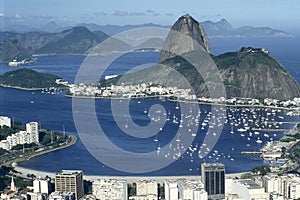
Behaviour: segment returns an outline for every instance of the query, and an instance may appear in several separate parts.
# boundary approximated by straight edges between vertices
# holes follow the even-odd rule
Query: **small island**
[[[5,87],[9,87],[28,90],[38,90],[51,88],[64,89],[66,86],[63,84],[65,81],[59,77],[55,75],[45,73],[41,73],[27,68],[24,68],[20,69],[7,72],[2,75],[0,75],[0,86]]]

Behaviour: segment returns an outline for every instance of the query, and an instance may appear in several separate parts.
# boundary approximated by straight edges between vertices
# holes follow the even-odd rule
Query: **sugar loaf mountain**
[[[169,34],[166,39],[160,55],[159,64],[167,67],[163,67],[158,65],[130,74],[126,75],[127,82],[133,79],[141,83],[147,83],[155,80],[156,83],[164,83],[169,80],[171,85],[173,80],[172,75],[173,71],[168,70],[171,68],[182,74],[191,85],[198,97],[210,97],[207,84],[192,64],[185,59],[189,57],[195,59],[195,52],[199,50],[199,46],[207,52],[216,65],[223,81],[225,88],[227,98],[231,98],[236,97],[262,99],[269,98],[281,100],[289,100],[295,97],[300,97],[300,86],[290,74],[286,71],[284,67],[273,58],[268,51],[262,48],[258,48],[244,47],[236,52],[230,52],[217,56],[210,55],[210,48],[208,39],[202,26],[194,19],[189,15],[184,15],[178,19],[171,29],[171,31],[178,32],[191,38],[199,43],[200,45],[187,44],[183,39],[176,34]],[[195,61],[202,62],[200,57]],[[175,51],[177,55],[170,53]]]

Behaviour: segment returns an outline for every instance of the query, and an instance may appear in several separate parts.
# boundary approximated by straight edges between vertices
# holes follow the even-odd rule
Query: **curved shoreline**
[[[32,154],[21,157],[16,158],[12,160],[10,160],[2,164],[2,165],[6,166],[10,166],[15,167],[13,166],[19,162],[26,161],[24,160],[29,160],[35,157],[55,151],[62,149],[67,148],[73,145],[77,142],[77,137],[73,135],[68,135],[70,139],[70,140],[67,144],[63,145],[53,148],[47,149],[42,151],[36,152]]]
[[[184,100],[176,99],[178,100],[168,98],[165,96],[158,95],[156,96],[135,97],[129,97],[131,98],[125,97],[102,97],[82,96],[78,96],[66,95],[67,94],[63,95],[68,98],[87,99],[96,99],[115,100],[123,100],[138,99],[157,98],[163,98],[158,100],[160,100],[164,99],[167,101],[172,102],[187,103],[203,105],[212,105],[219,106],[238,107],[246,107],[265,108],[279,109],[286,110],[297,110],[300,108],[291,108],[275,106],[260,105],[242,104],[236,104],[236,105],[220,103],[210,102],[202,102],[196,101]]]
[[[0,87],[15,89],[29,91],[38,91],[48,89],[51,87],[43,88],[27,88],[16,86],[12,86],[8,85],[0,84]],[[57,89],[66,89],[63,87],[54,87]]]
[[[139,181],[140,180],[153,180],[158,182],[159,183],[163,183],[165,179],[166,180],[176,180],[183,179],[192,180],[199,179],[200,181],[201,177],[199,173],[199,175],[190,175],[170,176],[116,176],[110,175],[112,176],[102,175],[85,175],[83,170],[84,178],[84,180],[93,181],[97,180],[98,179],[112,179],[125,180],[129,183],[134,183]],[[48,176],[52,178],[55,178],[56,173],[52,172],[43,171],[26,168],[17,165],[13,167],[15,168],[15,170],[19,172],[25,177],[29,174],[33,174],[38,177],[43,177]],[[244,174],[251,173],[248,171],[244,171],[246,172],[234,173],[229,173],[224,175],[228,178],[234,178],[238,177],[239,178]]]
[[[160,100],[164,99],[171,102],[176,102],[189,103],[203,105],[212,105],[219,106],[238,107],[247,107],[266,108],[278,109],[287,110],[299,110],[300,108],[294,107],[296,108],[291,108],[275,106],[260,105],[242,104],[235,104],[237,105],[223,103],[209,102],[203,102],[187,100],[183,100],[177,99],[178,100],[168,98],[167,96],[159,95],[152,96],[134,97],[104,97],[84,96],[75,96],[67,94],[63,95],[68,98],[88,99],[96,99],[115,100],[121,100],[140,99],[155,98],[159,98]],[[0,84],[0,87],[16,89],[28,91],[37,91],[47,89],[49,88],[25,88],[17,86],[13,86],[5,85]],[[56,89],[67,89],[64,87],[56,87]]]
[[[22,90],[31,91],[36,91],[46,89],[48,88],[25,88],[17,86],[14,86],[1,84],[0,86],[5,88],[9,88]]]

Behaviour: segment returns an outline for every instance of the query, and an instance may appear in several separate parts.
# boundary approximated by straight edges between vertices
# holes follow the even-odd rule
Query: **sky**
[[[289,30],[294,28],[300,24],[300,0],[146,0],[50,0],[0,0],[0,21],[9,24],[13,22],[26,25],[41,26],[53,21],[60,25],[75,25],[81,23],[95,23],[101,25],[111,24],[118,25],[154,23],[164,25],[172,25],[180,16],[188,13],[200,22],[208,20],[217,21],[223,18],[227,19],[234,27],[238,27],[247,25],[254,26],[266,26],[283,30],[285,29]]]

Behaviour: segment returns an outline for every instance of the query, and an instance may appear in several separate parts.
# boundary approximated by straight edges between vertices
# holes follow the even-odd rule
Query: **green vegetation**
[[[34,147],[37,147],[37,144],[36,143],[32,143],[28,144],[26,143],[23,145],[19,144],[15,146],[12,147],[12,150],[22,150],[24,148],[25,149],[26,147],[26,149],[30,148],[34,148],[35,149]]]
[[[269,166],[255,166],[257,167],[253,167],[251,171],[251,172],[255,174],[264,176],[265,175],[271,171]]]
[[[0,191],[2,191],[10,186],[11,181],[11,177],[10,172],[13,172],[14,174],[18,173],[11,167],[1,166],[0,169]],[[32,185],[32,179],[18,177],[14,177],[15,185],[18,187],[26,187]]]
[[[296,141],[296,138],[288,137],[286,138],[284,138],[280,139],[280,142],[286,142],[287,143],[292,141]]]
[[[240,62],[240,59],[237,58],[237,52],[227,52],[229,53],[225,53],[218,56],[212,57],[219,69],[231,67],[229,66],[238,66]]]
[[[20,122],[16,122],[18,121],[14,122],[11,128],[10,128],[6,126],[2,126],[4,127],[0,128],[0,140],[2,140],[6,138],[6,137],[11,135],[15,133],[20,131],[24,131],[25,129],[25,127],[21,125],[23,124]]]
[[[135,196],[136,194],[136,183],[130,184],[129,182],[128,187],[128,196]]]
[[[24,69],[20,69],[4,73],[3,75],[0,75],[0,85],[15,87],[18,87],[28,89],[38,89],[54,87],[57,88],[61,88],[65,86],[61,85],[60,85],[56,83],[56,79],[61,79],[60,77],[53,75],[44,73],[40,73],[30,69],[22,68]]]
[[[49,130],[47,131],[40,132],[39,136],[40,144],[44,145],[53,144],[51,145],[55,147],[60,145],[58,144],[65,142],[67,140],[68,136],[66,134],[58,132],[53,132]]]
[[[298,158],[300,158],[300,145],[299,145],[295,147],[293,151],[294,156]]]
[[[246,174],[242,174],[240,178],[243,179],[252,179],[253,177],[252,173],[244,173]]]
[[[300,133],[299,132],[297,133],[293,136],[295,139],[300,139]]]
[[[159,184],[158,185],[158,195],[159,199],[165,199],[165,190],[163,185]]]
[[[92,188],[92,182],[90,181],[84,180],[84,194],[92,194],[93,193]]]
[[[3,163],[9,165],[16,159],[21,159],[26,157],[30,157],[37,152],[39,153],[45,150],[49,150],[54,149],[70,142],[72,138],[64,133],[60,133],[55,131],[45,130],[44,130],[39,133],[39,138],[40,144],[33,143],[29,144],[25,144],[23,145],[19,144],[13,147],[12,146],[12,150],[8,151],[1,149],[0,150],[0,163]],[[11,128],[7,127],[0,128],[0,136],[3,140],[4,139],[8,136],[21,130],[25,130],[25,127],[19,122],[15,122]]]

